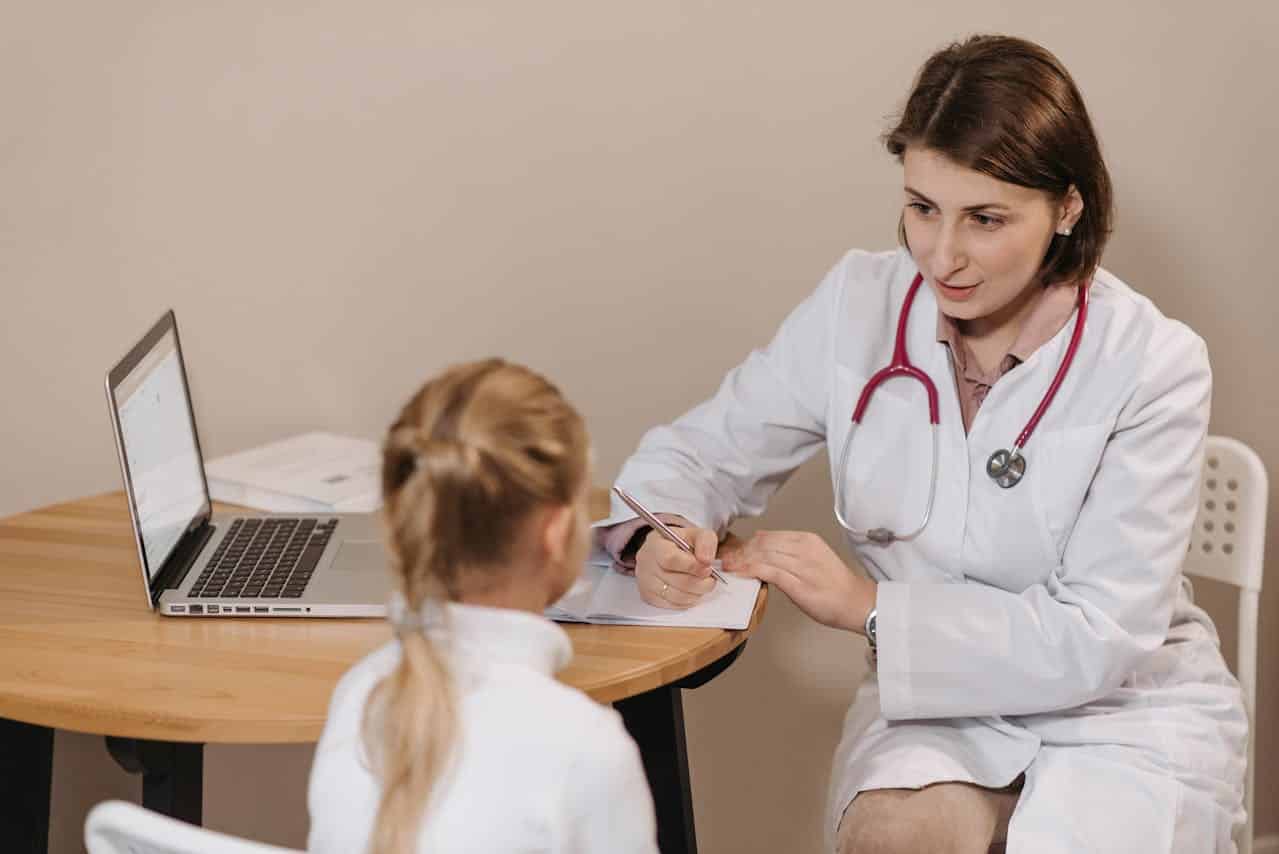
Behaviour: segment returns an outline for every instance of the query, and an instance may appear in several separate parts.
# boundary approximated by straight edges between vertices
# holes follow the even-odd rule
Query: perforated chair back
[[[1236,675],[1243,693],[1250,724],[1245,790],[1247,820],[1239,846],[1239,854],[1252,854],[1253,794],[1256,729],[1256,675],[1259,596],[1263,577],[1265,528],[1267,515],[1268,481],[1265,466],[1254,450],[1238,440],[1219,436],[1208,436],[1206,443],[1199,508],[1184,569],[1187,574],[1214,579],[1238,588],[1238,635]]]

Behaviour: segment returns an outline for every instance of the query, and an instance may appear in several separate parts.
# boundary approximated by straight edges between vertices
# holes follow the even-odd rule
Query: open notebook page
[[[549,617],[605,624],[620,624],[745,629],[749,623],[760,586],[758,580],[743,578],[725,572],[728,584],[719,584],[697,604],[683,611],[660,608],[647,604],[642,600],[634,578],[594,564],[588,564],[575,587],[546,612]]]

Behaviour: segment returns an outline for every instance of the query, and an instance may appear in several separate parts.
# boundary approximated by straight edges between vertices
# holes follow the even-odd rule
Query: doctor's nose
[[[949,280],[957,273],[963,270],[967,263],[966,254],[960,237],[953,226],[944,225],[938,230],[933,248],[934,275]]]

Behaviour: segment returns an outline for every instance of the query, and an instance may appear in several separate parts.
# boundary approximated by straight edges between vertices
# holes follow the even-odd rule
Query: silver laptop
[[[320,514],[316,515],[278,514],[213,515],[174,312],[168,311],[106,376],[106,391],[141,567],[151,607],[168,616],[301,617],[383,617],[391,583],[376,515]]]

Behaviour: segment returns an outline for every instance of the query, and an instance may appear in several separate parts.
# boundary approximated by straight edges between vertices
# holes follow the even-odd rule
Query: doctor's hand
[[[863,633],[865,621],[875,604],[876,583],[851,570],[820,536],[810,532],[788,531],[764,531],[755,533],[740,549],[724,554],[723,569],[743,576],[755,578],[778,587],[805,613],[818,622],[834,628]]]
[[[712,590],[717,582],[710,573],[710,562],[715,558],[719,540],[713,530],[690,527],[670,527],[693,548],[696,556],[688,554],[653,529],[649,532],[636,556],[636,579],[641,597],[646,603],[661,608],[682,610],[691,606]]]

